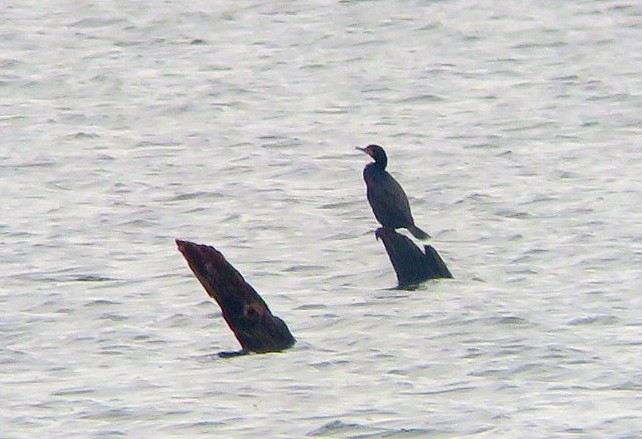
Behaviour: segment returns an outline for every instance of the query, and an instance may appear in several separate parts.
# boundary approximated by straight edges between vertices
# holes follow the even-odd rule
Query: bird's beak
[[[368,154],[368,153],[366,149],[367,148],[357,147],[355,149],[359,150],[367,154]]]

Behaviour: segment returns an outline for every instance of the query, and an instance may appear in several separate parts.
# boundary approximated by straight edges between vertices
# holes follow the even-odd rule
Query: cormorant
[[[431,237],[428,234],[416,226],[413,219],[407,197],[401,185],[385,170],[387,165],[387,155],[381,146],[371,144],[364,148],[356,147],[370,156],[375,160],[364,167],[363,175],[367,188],[367,197],[376,218],[384,227],[395,229],[404,228],[408,229],[413,236],[423,240]]]

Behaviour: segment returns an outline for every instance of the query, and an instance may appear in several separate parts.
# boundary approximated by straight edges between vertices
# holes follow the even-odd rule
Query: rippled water
[[[637,1],[516,2],[434,1],[338,1],[252,2],[11,2],[3,4],[0,33],[0,177],[3,190],[0,265],[0,437],[257,437],[580,437],[635,438],[642,436],[642,301],[640,297],[642,250],[642,8]],[[239,346],[174,246],[175,237],[216,245],[246,277],[299,338],[297,346],[283,353],[220,359],[214,354]],[[353,148],[374,142],[388,148],[391,171],[408,191],[417,223],[427,232],[457,279],[427,283],[415,291],[394,290],[395,277],[383,248],[371,234],[377,226],[365,198],[361,171],[368,159]]]

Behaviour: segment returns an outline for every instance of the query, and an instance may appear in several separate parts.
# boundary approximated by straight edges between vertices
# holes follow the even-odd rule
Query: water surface
[[[0,437],[306,437],[581,437],[634,438],[642,435],[641,359],[642,165],[641,135],[642,8],[634,1],[521,2],[427,1],[350,1],[252,2],[167,2],[155,6],[131,3],[15,2],[3,6],[0,33],[0,178],[2,186],[0,285]],[[234,337],[174,247],[174,237],[217,246],[291,327],[299,343],[286,353],[219,359],[215,353],[238,348]],[[416,222],[427,231],[457,279],[427,283],[414,291],[394,291],[395,277],[382,246],[371,233],[377,226],[367,203],[360,173],[368,158],[353,148],[375,142],[387,147],[391,170],[409,194]]]

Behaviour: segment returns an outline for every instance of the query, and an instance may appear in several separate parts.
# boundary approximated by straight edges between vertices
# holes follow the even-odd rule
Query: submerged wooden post
[[[426,280],[441,278],[451,278],[453,277],[443,260],[434,248],[428,244],[424,246],[425,253],[418,247],[407,237],[398,233],[394,229],[382,227],[375,231],[375,237],[382,240],[389,257],[397,276],[398,284],[399,288],[403,288],[410,287]]]
[[[272,314],[264,300],[233,266],[226,259],[221,253],[212,246],[195,244],[191,242],[176,239],[176,243],[179,250],[187,261],[190,268],[210,297],[214,299],[221,308],[223,317],[239,342],[243,350],[239,353],[253,352],[260,353],[280,351],[290,347],[296,342],[284,321]]]

